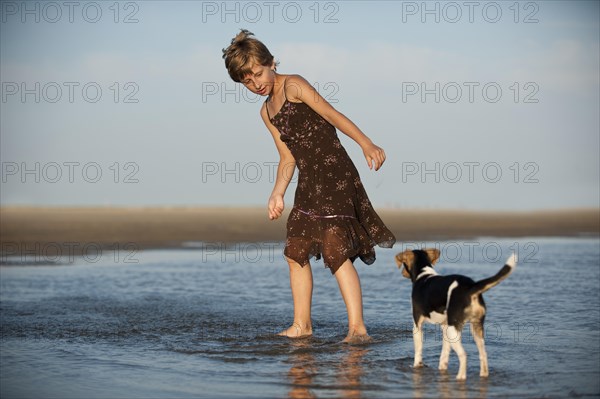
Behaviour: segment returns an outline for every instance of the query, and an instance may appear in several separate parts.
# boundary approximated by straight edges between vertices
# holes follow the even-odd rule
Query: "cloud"
[[[592,92],[597,93],[600,84],[598,71],[599,67],[599,57],[598,42],[586,45],[579,41],[567,39],[553,41],[549,46],[542,46],[538,43],[529,44],[530,49],[522,58],[514,58],[507,66],[510,70],[510,75],[513,80],[521,82],[536,81],[542,88],[567,94],[580,94],[584,92]]]
[[[323,84],[329,82],[335,83],[341,92],[351,97],[369,95],[395,98],[399,96],[404,82],[449,82],[472,79],[471,61],[452,52],[427,47],[378,41],[372,41],[349,48],[318,43],[285,43],[278,47],[277,58],[281,61],[280,72],[285,73],[297,73],[302,75],[310,82]]]
[[[213,75],[219,71],[224,78],[226,74],[218,53],[207,46],[198,46],[190,51],[176,56],[170,56],[158,53],[144,53],[146,54],[93,51],[87,51],[77,55],[76,60],[57,57],[52,59],[33,60],[3,59],[1,64],[3,81],[92,81],[105,82],[142,79],[183,79],[202,80],[205,75]]]
[[[471,52],[467,56],[458,52],[429,47],[379,41],[355,46],[351,48],[318,43],[284,43],[279,46],[276,58],[281,61],[280,69],[281,73],[299,73],[312,82],[321,80],[337,82],[348,93],[370,93],[377,92],[378,96],[398,94],[403,82],[425,82],[429,84],[455,82],[463,83],[473,81],[482,83],[495,82],[508,86],[517,81],[522,85],[528,82],[536,82],[541,90],[552,90],[559,94],[590,93],[597,92],[599,85],[599,56],[597,42],[587,45],[577,40],[561,39],[545,45],[528,39],[525,52],[518,53],[513,51],[509,57],[503,58],[497,51],[492,58]]]

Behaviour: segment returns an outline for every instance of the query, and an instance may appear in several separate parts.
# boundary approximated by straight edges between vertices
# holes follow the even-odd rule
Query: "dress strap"
[[[270,114],[268,110],[268,106],[267,103],[270,97],[267,97],[265,100],[265,106],[266,110],[269,120],[271,119]],[[285,85],[287,80],[287,76],[284,80],[283,87],[283,92],[285,100],[286,101],[288,101],[287,98],[285,90]]]
[[[264,105],[265,103],[265,107],[268,117],[269,121],[271,119],[268,109],[268,103],[267,105],[268,98],[268,96],[265,100]]]

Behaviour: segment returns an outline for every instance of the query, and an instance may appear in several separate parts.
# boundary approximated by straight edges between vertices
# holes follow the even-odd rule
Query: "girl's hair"
[[[269,66],[273,63],[274,57],[263,43],[254,37],[254,34],[242,28],[241,31],[231,40],[231,44],[226,48],[222,50],[225,61],[225,65],[231,78],[236,82],[241,82],[245,76],[251,73],[251,68],[257,64],[264,66]]]

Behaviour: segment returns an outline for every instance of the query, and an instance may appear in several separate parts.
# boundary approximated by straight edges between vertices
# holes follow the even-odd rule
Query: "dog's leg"
[[[484,338],[483,320],[479,321],[471,322],[471,331],[478,349],[480,362],[480,377],[488,377],[489,374],[488,367],[487,355],[485,347]]]
[[[458,373],[456,377],[457,380],[466,380],[467,356],[461,342],[461,334],[462,326],[458,327],[450,325],[446,330],[447,334],[445,339],[448,339],[452,348],[456,353],[459,359],[459,369]]]
[[[414,363],[413,368],[423,367],[422,357],[423,339],[423,332],[422,328],[423,324],[423,320],[421,317],[417,322],[413,324],[413,336],[415,356],[414,357]]]
[[[447,338],[447,331],[448,325],[445,323],[441,324],[442,334],[442,351],[440,356],[439,365],[439,370],[447,370],[448,366],[449,356],[451,348],[450,342]]]

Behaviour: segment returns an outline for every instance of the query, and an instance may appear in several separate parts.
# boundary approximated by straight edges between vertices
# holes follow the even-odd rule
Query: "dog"
[[[451,348],[455,351],[459,359],[459,369],[456,380],[466,380],[467,357],[461,342],[461,333],[465,324],[470,322],[472,334],[479,352],[480,366],[480,376],[485,378],[489,375],[487,356],[484,343],[484,331],[483,327],[486,311],[486,307],[482,294],[502,281],[513,271],[517,263],[517,256],[513,253],[495,276],[475,282],[471,278],[461,275],[440,275],[432,268],[440,256],[440,251],[436,249],[424,249],[420,250],[409,250],[399,253],[395,256],[396,262],[404,277],[410,278],[413,284],[412,292],[413,334],[415,355],[414,360],[414,368],[423,367],[422,357],[423,335],[422,327],[424,322],[436,324],[441,324],[443,336],[442,350],[439,362],[439,370],[447,370],[449,357]]]

